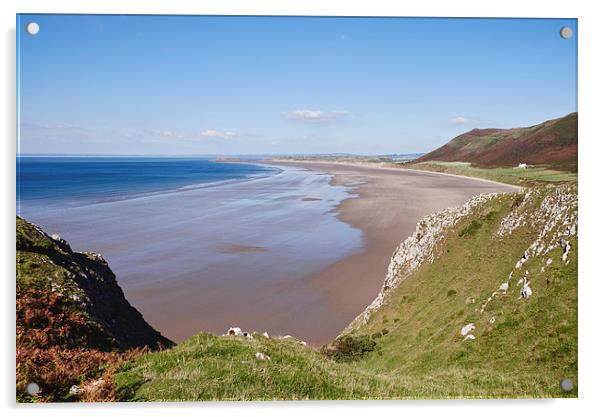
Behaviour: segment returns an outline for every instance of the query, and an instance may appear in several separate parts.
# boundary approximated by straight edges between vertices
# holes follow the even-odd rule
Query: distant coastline
[[[338,160],[314,158],[310,159],[300,159],[291,158],[287,159],[277,159],[269,160],[276,166],[280,163],[303,166],[303,165],[310,166],[313,164],[323,165],[328,164],[343,166],[363,168],[374,168],[386,170],[415,172],[424,173],[462,178],[478,181],[488,182],[489,183],[514,187],[515,191],[519,191],[523,188],[520,186],[490,179],[456,173],[424,169],[420,169],[419,166],[412,164],[398,164],[391,161],[365,161],[360,159],[348,161],[346,160]]]

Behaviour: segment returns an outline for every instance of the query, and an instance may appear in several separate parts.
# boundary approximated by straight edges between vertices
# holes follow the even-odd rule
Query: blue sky
[[[133,16],[55,15],[22,15],[17,18],[20,140],[21,153],[126,154],[257,154],[346,152],[368,154],[427,152],[461,133],[474,128],[527,126],[576,111],[576,20],[375,18]],[[567,41],[558,35],[561,27],[572,26],[575,36]],[[32,20],[41,25],[36,36],[26,34],[25,25]]]

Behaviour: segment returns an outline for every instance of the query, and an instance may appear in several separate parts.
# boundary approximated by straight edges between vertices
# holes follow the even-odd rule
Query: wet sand
[[[330,185],[331,176],[295,167],[286,167],[279,173],[268,177],[142,197],[54,210],[26,206],[24,217],[43,227],[49,233],[57,233],[69,241],[74,250],[99,252],[108,261],[128,299],[152,326],[174,341],[179,342],[201,331],[223,334],[230,326],[278,335],[291,334],[320,343],[338,331],[330,326],[315,326],[325,317],[335,317],[337,323],[342,321],[321,290],[307,282],[306,278],[338,260],[361,251],[363,247],[362,231],[336,219],[335,207],[351,196],[346,187]]]
[[[333,338],[342,330],[373,300],[380,290],[393,252],[402,241],[413,233],[419,220],[429,214],[446,208],[463,204],[473,196],[483,193],[518,191],[518,187],[465,177],[411,170],[336,163],[302,162],[278,162],[272,164],[291,165],[334,175],[332,183],[336,185],[351,185],[359,197],[343,201],[336,209],[339,219],[363,231],[365,246],[361,252],[338,261],[306,279],[309,284],[321,290],[333,309],[339,314],[321,318],[319,327],[314,330],[311,341],[323,343]]]
[[[226,247],[221,251],[224,253],[246,253],[261,252],[265,252],[269,250],[264,247],[259,246],[247,245],[233,244]]]

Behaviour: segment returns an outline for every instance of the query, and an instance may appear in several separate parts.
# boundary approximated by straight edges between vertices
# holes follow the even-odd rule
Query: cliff
[[[556,187],[552,186],[529,189],[518,194],[518,199],[509,212],[501,219],[499,227],[491,238],[500,242],[506,237],[510,236],[516,229],[528,227],[537,232],[536,237],[516,261],[514,268],[509,274],[505,282],[500,283],[500,291],[507,292],[515,273],[520,274],[525,263],[543,262],[543,257],[556,249],[562,249],[561,260],[568,264],[568,257],[571,247],[571,240],[575,240],[577,232],[577,195],[574,185]],[[499,194],[484,194],[476,196],[460,207],[450,208],[427,216],[418,223],[416,231],[397,248],[391,259],[382,289],[372,303],[349,325],[348,329],[359,328],[370,320],[372,314],[386,303],[389,296],[405,279],[409,277],[424,263],[433,263],[436,258],[441,255],[441,244],[456,224],[468,216],[478,207],[499,196]],[[475,233],[483,224],[474,219],[460,233],[461,237]],[[526,274],[517,285],[522,284],[521,293],[532,291],[529,287],[529,282],[533,279]],[[498,291],[494,291],[490,297],[483,301],[482,312],[490,301],[495,297]],[[547,258],[540,271],[545,272],[546,267],[553,263],[552,258]]]
[[[79,377],[107,362],[114,362],[119,354],[135,348],[158,349],[173,346],[172,342],[153,329],[126,299],[112,271],[99,254],[74,252],[66,241],[57,236],[50,237],[38,227],[18,217],[16,221],[16,269],[17,383],[18,389],[31,382],[37,383],[49,400],[64,399],[67,395],[65,391],[68,384],[77,382]]]
[[[428,216],[419,223],[414,234],[405,240],[394,253],[382,289],[374,301],[342,334],[355,338],[368,337],[377,342],[377,354],[370,354],[360,361],[362,369],[386,374],[395,373],[428,379],[436,386],[454,381],[450,391],[459,390],[463,397],[513,396],[522,397],[577,396],[577,322],[578,198],[575,184],[531,187],[517,193],[477,196],[464,205]],[[570,392],[560,390],[559,381],[570,378],[576,387]],[[511,380],[514,388],[503,388]]]

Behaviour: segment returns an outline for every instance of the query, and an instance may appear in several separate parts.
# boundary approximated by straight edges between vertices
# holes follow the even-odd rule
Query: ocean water
[[[269,176],[279,172],[279,168],[239,163],[222,163],[198,158],[105,157],[18,157],[17,162],[17,201],[26,211],[38,206],[69,207],[136,197],[157,193],[182,190],[181,189],[216,185],[231,181]]]
[[[331,185],[331,175],[293,167],[279,167],[261,164],[237,164],[188,159],[168,159],[24,158],[19,165],[19,214],[43,228],[50,234],[57,233],[69,241],[74,250],[99,252],[108,261],[129,301],[140,310],[148,322],[168,337],[178,342],[202,330],[220,334],[233,326],[279,334],[294,334],[311,342],[318,332],[320,323],[340,322],[339,312],[307,278],[339,260],[362,250],[364,244],[362,232],[339,220],[336,211],[337,204],[355,196],[348,187]]]

